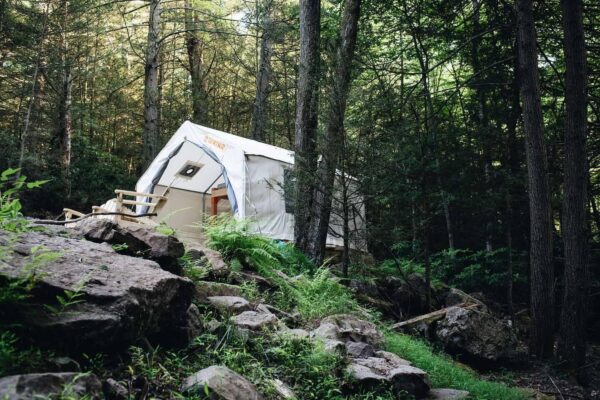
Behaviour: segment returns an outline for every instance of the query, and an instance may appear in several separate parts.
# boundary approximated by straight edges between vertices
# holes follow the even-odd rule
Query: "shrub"
[[[209,246],[219,251],[226,260],[231,262],[236,260],[245,266],[251,268],[268,277],[272,274],[275,268],[292,275],[310,270],[314,267],[309,260],[291,244],[287,244],[259,235],[249,232],[249,221],[238,221],[227,215],[221,215],[210,219],[204,228],[208,241]]]
[[[320,267],[312,277],[304,276],[295,281],[292,292],[297,310],[306,320],[310,320],[319,318],[334,314],[351,312],[359,310],[358,304],[347,287],[343,286],[337,279],[333,277],[329,269],[325,267]]]

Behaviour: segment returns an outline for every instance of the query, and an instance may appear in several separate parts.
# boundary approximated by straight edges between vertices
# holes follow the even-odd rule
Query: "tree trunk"
[[[586,136],[587,108],[586,77],[586,54],[584,37],[582,0],[562,0],[564,39],[564,48],[566,64],[566,110],[564,143],[565,149],[563,220],[562,226],[565,258],[564,285],[564,293],[560,323],[560,331],[559,356],[568,361],[571,367],[578,368],[585,364],[585,327],[589,273],[588,268],[587,179]]]
[[[481,41],[482,31],[480,21],[481,0],[472,0],[473,10],[473,14],[472,18],[473,22],[471,57],[473,72],[477,78],[473,82],[477,100],[477,127],[479,136],[481,139],[483,154],[483,168],[486,200],[483,205],[484,209],[485,227],[485,249],[489,252],[493,250],[493,228],[494,214],[492,197],[491,176],[492,167],[491,162],[490,136],[491,134],[485,98],[486,93],[483,85],[482,70],[479,51]]]
[[[304,252],[307,248],[307,238],[310,225],[314,176],[316,168],[316,133],[318,121],[318,98],[320,57],[319,53],[320,35],[320,0],[300,0],[300,51],[295,130],[295,153],[294,176],[296,180],[294,211],[295,222],[294,233],[296,246]]]
[[[322,158],[318,168],[313,197],[313,208],[311,224],[309,229],[308,252],[309,257],[318,265],[322,263],[324,256],[331,212],[336,170],[344,137],[344,119],[351,76],[351,68],[356,42],[361,0],[346,0],[342,17],[335,59],[333,84],[330,96],[330,107],[322,154]]]
[[[547,160],[537,65],[536,39],[531,0],[517,0],[517,15],[519,58],[519,76],[527,157],[530,217],[530,264],[531,308],[532,324],[530,334],[530,352],[542,358],[550,357],[553,353],[554,335],[554,277],[552,253],[552,232]]]
[[[68,198],[70,195],[70,175],[72,134],[73,130],[72,123],[72,82],[73,82],[71,61],[69,58],[69,47],[68,38],[69,2],[65,0],[61,2],[62,11],[62,16],[60,37],[61,77],[60,85],[58,88],[58,118],[55,135],[55,139],[64,187],[65,194]]]
[[[192,0],[186,0],[185,5],[185,18],[186,44],[191,82],[192,110],[192,121],[196,123],[203,124],[207,123],[207,94],[203,58],[202,43],[197,31],[198,29],[198,14],[193,5]]]
[[[143,158],[144,168],[148,167],[158,152],[159,142],[159,95],[159,47],[161,0],[151,0],[150,4],[149,19],[149,26],[145,62],[144,103],[144,120],[143,143]]]
[[[262,24],[263,28],[260,47],[260,54],[259,67],[257,72],[256,85],[256,95],[253,110],[251,132],[251,137],[255,140],[264,142],[266,138],[267,102],[271,72],[271,55],[272,51],[271,36],[272,25],[271,16],[271,0],[267,0],[263,12]]]

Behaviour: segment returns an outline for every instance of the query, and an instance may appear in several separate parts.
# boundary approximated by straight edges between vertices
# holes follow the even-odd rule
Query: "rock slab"
[[[59,396],[65,396],[60,398],[78,399],[83,398],[91,400],[99,400],[104,398],[102,391],[102,385],[98,378],[92,374],[85,374],[70,372],[64,373],[45,373],[18,375],[8,376],[0,379],[0,398],[14,400],[27,400],[39,398],[55,398]]]
[[[165,344],[174,339],[187,324],[187,311],[191,303],[194,287],[192,282],[163,270],[155,262],[118,254],[108,245],[57,236],[47,233],[33,232],[23,233],[17,236],[0,231],[0,244],[10,242],[11,250],[0,263],[0,278],[12,280],[27,277],[35,270],[34,286],[27,300],[10,307],[6,316],[7,320],[22,327],[22,335],[43,346],[56,348],[69,352],[95,352],[125,347],[144,335]],[[57,296],[66,296],[65,291],[77,292],[77,296],[71,305],[63,306],[58,305]]]
[[[211,399],[236,400],[263,400],[264,398],[252,383],[242,376],[224,366],[211,366],[200,371],[186,378],[182,386],[182,391],[204,393],[206,387],[209,391]]]
[[[138,256],[155,261],[164,269],[171,272],[179,274],[181,270],[179,266],[178,259],[183,256],[185,251],[184,246],[177,238],[171,235],[165,235],[156,231],[154,227],[141,224],[119,224],[106,219],[101,219],[89,218],[77,224],[76,229],[85,239],[96,242],[104,242],[114,245],[127,245],[122,254]]]

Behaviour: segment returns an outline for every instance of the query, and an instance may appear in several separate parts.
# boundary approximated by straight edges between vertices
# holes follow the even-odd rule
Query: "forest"
[[[286,398],[273,382],[286,381],[299,399],[368,399],[421,398],[439,388],[469,392],[475,399],[551,398],[564,399],[600,399],[600,3],[591,0],[91,0],[0,0],[0,233],[0,397],[26,399],[28,394],[6,391],[2,376],[48,371],[47,360],[65,357],[77,364],[80,374],[67,386],[78,389],[54,398],[209,398],[209,388],[224,399]],[[293,238],[286,244],[251,232],[251,222],[218,217],[206,222],[207,246],[197,260],[188,247],[164,267],[165,258],[134,250],[140,238],[117,224],[110,239],[88,220],[71,238],[86,243],[57,245],[32,225],[55,231],[65,208],[84,211],[115,197],[115,189],[136,190],[136,183],[184,121],[293,151]],[[100,267],[82,272],[68,262],[71,251],[104,254],[100,248],[87,248],[87,241],[108,242],[119,255],[154,260],[186,294],[186,276],[197,287],[184,308],[195,306],[201,333],[185,348],[171,351],[155,337],[176,336],[147,328],[156,324],[156,309],[133,330],[149,334],[123,335],[124,353],[98,346],[46,343],[36,333],[45,330],[95,343],[92,332],[122,332],[87,321],[78,324],[39,322],[64,317],[67,308],[101,307],[101,296],[90,288]],[[275,334],[239,339],[232,333],[244,313],[258,313],[319,337],[326,320],[340,328],[355,324],[332,316],[356,314],[382,331],[353,342],[405,358],[429,375],[426,391],[413,381],[408,389],[390,375],[363,387],[342,371],[366,368],[353,353],[357,346],[337,337],[346,354],[333,360],[309,341],[278,343]],[[215,363],[246,376],[261,393],[222,394],[209,380],[192,396],[188,374]],[[358,233],[349,225],[349,195],[360,196],[365,229]],[[332,256],[326,243],[332,219],[342,221],[340,252]],[[59,264],[81,279],[55,286],[46,279]],[[161,224],[154,233],[169,245],[151,252],[170,252],[176,232]],[[450,323],[454,312],[468,314],[469,334]],[[255,308],[209,300],[237,296]],[[103,395],[94,395],[89,376],[101,378]],[[45,301],[46,316],[32,319],[30,310]],[[181,308],[186,301],[161,293],[162,301]],[[359,235],[365,246],[358,251],[349,244]],[[232,271],[227,277],[217,271],[222,264]],[[453,340],[443,336],[453,329],[460,331]],[[209,328],[211,315],[221,328]],[[503,348],[489,357],[489,346]],[[197,348],[213,349],[199,357]]]

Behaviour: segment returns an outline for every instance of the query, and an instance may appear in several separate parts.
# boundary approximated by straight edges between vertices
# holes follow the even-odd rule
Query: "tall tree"
[[[73,130],[72,123],[72,88],[73,78],[71,61],[69,55],[69,44],[68,40],[69,26],[68,22],[70,17],[69,12],[69,1],[63,0],[60,4],[61,16],[59,44],[60,49],[61,67],[61,81],[58,90],[58,120],[56,130],[56,142],[58,145],[59,157],[64,177],[68,183],[71,160],[72,134]]]
[[[185,16],[186,44],[191,84],[190,85],[192,100],[192,121],[204,125],[207,121],[207,108],[208,96],[206,86],[205,71],[203,57],[203,45],[199,33],[199,23],[198,12],[194,7],[192,0],[186,0],[185,5]]]
[[[271,78],[272,30],[272,18],[271,14],[272,0],[266,0],[260,17],[262,28],[259,63],[256,80],[256,94],[253,109],[251,132],[251,136],[254,140],[265,141],[266,135],[265,135],[267,116],[267,102],[269,91],[269,82]]]
[[[530,227],[530,280],[532,325],[530,332],[530,353],[543,358],[553,355],[554,333],[554,279],[552,245],[551,211],[546,150],[544,135],[544,126],[541,105],[537,60],[536,37],[531,0],[517,0],[517,15],[520,91],[523,114],[523,127],[525,134],[528,175]]]
[[[565,261],[564,284],[564,293],[560,323],[559,355],[570,363],[570,367],[582,367],[585,362],[585,323],[588,286],[588,277],[587,186],[588,177],[586,151],[587,97],[586,82],[586,54],[583,23],[583,0],[562,0],[564,39],[564,49],[566,65],[566,111],[564,144],[565,148],[564,181],[564,195],[562,227]]]
[[[316,134],[318,122],[318,100],[320,57],[320,0],[300,0],[300,46],[299,73],[297,87],[297,96],[295,130],[295,161],[294,165],[295,187],[294,214],[295,220],[294,233],[296,246],[302,250],[306,250],[311,217],[313,188],[317,157],[316,152]]]
[[[144,119],[143,142],[143,159],[144,167],[147,167],[152,161],[158,152],[160,143],[159,110],[159,101],[160,97],[159,80],[160,28],[161,0],[151,0],[150,3],[147,44],[146,48],[144,78]]]
[[[344,140],[344,120],[349,87],[351,79],[352,65],[356,43],[361,0],[346,0],[341,22],[333,70],[333,83],[329,101],[330,105],[327,128],[325,134],[322,152],[322,159],[319,164],[313,197],[313,208],[311,224],[309,230],[308,253],[318,266],[323,261],[331,211],[336,171]]]

